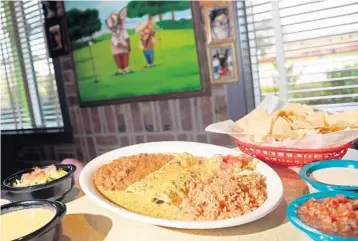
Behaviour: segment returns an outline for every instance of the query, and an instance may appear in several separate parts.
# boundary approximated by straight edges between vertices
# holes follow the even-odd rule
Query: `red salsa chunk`
[[[306,202],[298,209],[298,213],[299,217],[303,223],[326,234],[332,235],[336,235],[348,237],[358,237],[358,200],[354,200],[341,195],[337,195],[336,197],[329,197],[317,200],[318,199],[312,199]]]

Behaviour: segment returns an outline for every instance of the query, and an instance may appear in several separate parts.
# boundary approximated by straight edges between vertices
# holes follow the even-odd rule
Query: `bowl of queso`
[[[34,241],[32,240],[41,241],[54,241],[58,240],[61,234],[61,220],[66,212],[66,206],[62,203],[57,201],[39,200],[34,201],[22,201],[6,204],[1,206],[1,232],[0,236],[2,241]]]
[[[306,195],[299,198],[290,203],[287,209],[287,216],[290,222],[297,228],[304,232],[314,240],[321,240],[350,241],[357,240],[358,234],[358,193],[350,192],[324,191],[326,192],[319,192]]]
[[[358,191],[358,162],[353,160],[328,160],[324,161],[314,162],[307,165],[302,168],[299,173],[300,177],[309,184],[316,189],[320,191],[328,191],[332,190],[341,191]]]
[[[20,171],[8,177],[2,182],[1,189],[2,198],[14,201],[32,200],[36,199],[57,200],[61,200],[73,187],[75,182],[74,177],[74,173],[76,169],[76,166],[69,164],[57,164],[53,165],[33,168]]]

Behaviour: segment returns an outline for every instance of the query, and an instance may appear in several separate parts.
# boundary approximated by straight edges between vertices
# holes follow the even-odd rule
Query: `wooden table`
[[[81,190],[77,183],[75,187],[69,194],[64,201],[67,206],[67,213],[63,220],[63,233],[59,241],[140,241],[144,240],[155,241],[163,240],[178,241],[190,240],[191,241],[207,241],[211,240],[226,241],[293,241],[306,241],[310,240],[306,235],[297,229],[287,221],[285,214],[287,204],[296,198],[306,193],[315,191],[299,178],[297,172],[299,168],[288,168],[277,166],[273,167],[280,176],[284,186],[284,199],[276,210],[262,219],[256,221],[248,224],[236,227],[212,230],[184,230],[161,227],[122,218],[99,206],[88,198]],[[358,160],[358,151],[350,149],[344,159]],[[1,200],[3,204],[6,200]]]

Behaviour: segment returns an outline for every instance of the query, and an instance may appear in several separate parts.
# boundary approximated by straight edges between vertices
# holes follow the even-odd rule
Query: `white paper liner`
[[[277,141],[271,140],[267,142],[260,143],[251,141],[246,134],[242,134],[243,130],[232,120],[227,120],[220,122],[214,123],[206,127],[205,131],[222,134],[227,134],[243,142],[251,144],[263,146],[278,147],[286,147],[302,149],[315,149],[324,148],[335,147],[346,144],[358,138],[358,129],[348,129],[341,131],[334,132],[325,134],[320,134],[316,133],[307,135],[300,139],[295,140],[291,140]],[[285,106],[285,102],[281,101],[277,96],[272,95],[266,97],[260,104],[257,108],[261,108],[265,110],[268,114],[272,114],[279,109]]]

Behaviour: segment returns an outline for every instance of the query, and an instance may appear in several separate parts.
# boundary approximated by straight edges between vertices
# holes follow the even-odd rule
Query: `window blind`
[[[308,0],[295,1],[285,0],[247,0],[237,3],[238,8],[239,24],[241,19],[240,31],[247,32],[247,47],[250,54],[253,80],[255,86],[255,99],[257,105],[266,95],[273,94],[279,95],[284,100],[309,104],[324,109],[335,111],[346,109],[358,109],[358,16],[357,12],[358,2],[354,0],[337,1],[333,0],[316,1]]]
[[[59,100],[52,61],[49,57],[46,44],[45,33],[43,26],[43,16],[41,2],[37,1],[0,1],[0,21],[1,27],[0,32],[1,60],[0,64],[1,72],[1,77],[0,81],[1,89],[1,131],[12,130],[63,128],[63,120]]]

